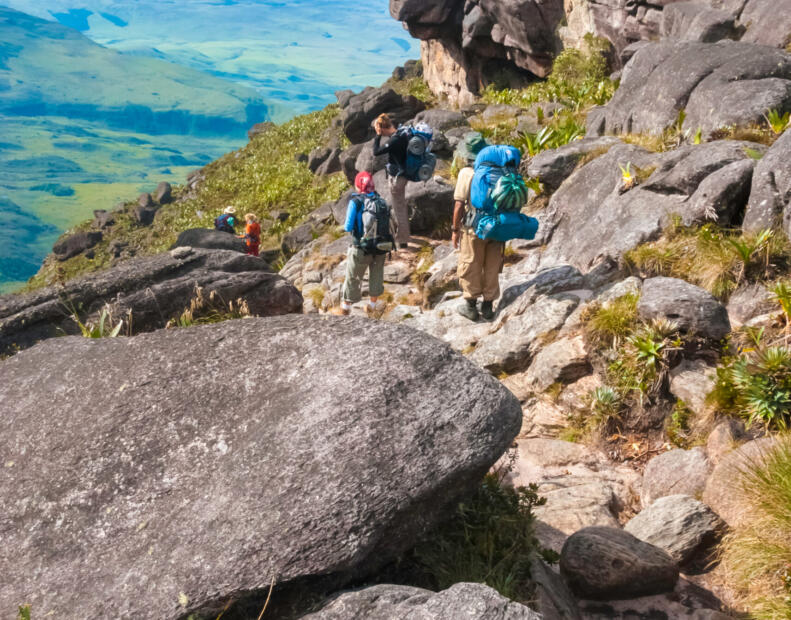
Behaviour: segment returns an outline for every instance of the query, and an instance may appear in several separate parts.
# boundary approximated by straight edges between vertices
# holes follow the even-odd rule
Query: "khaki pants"
[[[369,293],[371,297],[378,297],[384,293],[384,268],[386,255],[365,254],[361,249],[351,246],[348,251],[346,275],[342,293],[343,302],[355,303],[360,301],[362,285],[366,270],[369,270]]]
[[[402,175],[397,177],[389,177],[389,185],[391,193],[392,211],[397,224],[396,242],[399,244],[408,243],[411,236],[409,218],[409,213],[406,198],[406,191],[407,179]]]
[[[458,274],[465,299],[476,299],[482,295],[485,301],[495,301],[500,295],[499,276],[503,266],[505,244],[501,242],[480,240],[470,229],[464,229],[460,243],[460,252],[458,268]]]

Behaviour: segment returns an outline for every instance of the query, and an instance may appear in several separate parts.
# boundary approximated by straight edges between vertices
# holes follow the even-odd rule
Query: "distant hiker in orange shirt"
[[[258,257],[259,253],[261,229],[257,216],[253,214],[245,214],[246,225],[246,229],[244,237],[247,247],[247,254]]]

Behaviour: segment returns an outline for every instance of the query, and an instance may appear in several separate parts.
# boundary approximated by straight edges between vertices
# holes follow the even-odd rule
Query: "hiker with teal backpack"
[[[334,314],[345,315],[350,314],[352,305],[362,299],[362,285],[366,271],[368,271],[370,300],[365,312],[370,315],[375,311],[378,297],[384,293],[384,268],[386,256],[395,249],[397,225],[393,218],[390,207],[376,191],[372,176],[367,172],[360,172],[355,179],[355,188],[357,192],[352,196],[348,206],[344,229],[352,234],[353,242],[347,253],[347,265],[345,281],[343,286],[341,306]]]
[[[232,234],[236,234],[235,228],[236,224],[236,209],[232,206],[228,206],[221,215],[214,219],[215,230]]]
[[[388,155],[389,159],[386,170],[390,187],[393,210],[398,227],[398,236],[396,240],[400,249],[406,249],[410,240],[410,228],[408,207],[406,199],[406,187],[408,182],[426,181],[432,177],[436,164],[436,157],[429,151],[433,134],[430,127],[424,124],[414,127],[396,127],[387,114],[381,114],[374,123],[376,134],[373,150],[374,156]],[[382,146],[382,138],[386,138],[387,142]]]
[[[460,249],[458,272],[465,302],[458,309],[459,314],[473,321],[483,317],[486,321],[494,318],[494,303],[500,295],[499,276],[503,267],[506,241],[517,238],[532,239],[538,230],[538,221],[519,212],[529,198],[527,188],[518,170],[521,159],[521,152],[513,146],[490,146],[478,132],[467,133],[458,153],[468,164],[459,174],[454,197],[455,203],[452,228],[454,248]],[[479,312],[478,297],[484,297]]]

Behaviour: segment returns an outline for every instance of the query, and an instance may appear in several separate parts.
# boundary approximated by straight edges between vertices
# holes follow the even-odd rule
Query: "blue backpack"
[[[508,173],[516,173],[521,161],[521,153],[516,147],[501,145],[497,145],[484,148],[478,155],[474,165],[475,173],[471,188],[471,203],[474,208],[492,214],[495,210],[492,194],[499,180]]]
[[[407,154],[403,174],[409,180],[415,182],[427,181],[432,178],[437,164],[437,158],[431,151],[431,143],[433,139],[433,132],[427,124],[421,122],[415,127],[408,127],[399,128],[398,133],[408,138]]]
[[[498,210],[495,204],[496,193],[501,181],[518,177],[518,168],[521,161],[521,153],[516,147],[503,145],[495,145],[483,149],[476,159],[474,166],[475,172],[471,188],[471,219],[467,222],[475,231],[478,239],[504,242],[514,239],[534,239],[538,229],[538,221],[519,212],[524,203],[512,205],[509,211]],[[527,195],[525,187],[524,198]]]
[[[234,228],[230,225],[229,221],[233,216],[230,214],[224,214],[217,217],[214,222],[215,229],[218,231],[230,233],[235,234]]]

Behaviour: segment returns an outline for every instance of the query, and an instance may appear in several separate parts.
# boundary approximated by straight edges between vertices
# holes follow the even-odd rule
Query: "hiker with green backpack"
[[[368,270],[370,302],[365,309],[369,315],[375,312],[378,297],[384,293],[384,269],[386,256],[395,249],[395,236],[397,229],[390,207],[376,191],[372,176],[367,172],[360,172],[355,179],[356,193],[352,195],[347,210],[345,230],[352,234],[353,242],[348,251],[346,275],[341,295],[342,299],[340,307],[332,314],[349,315],[353,304],[361,300],[363,279]]]
[[[494,318],[494,303],[500,296],[499,276],[503,267],[506,241],[517,238],[533,239],[537,231],[539,222],[520,213],[528,198],[527,188],[518,170],[522,154],[514,147],[498,145],[490,146],[479,132],[471,132],[466,135],[457,152],[468,165],[459,172],[454,198],[455,204],[452,223],[452,239],[454,248],[460,249],[458,272],[465,302],[458,308],[458,313],[472,321],[476,321],[481,317],[488,321]],[[478,300],[481,296],[483,300],[479,311]]]

